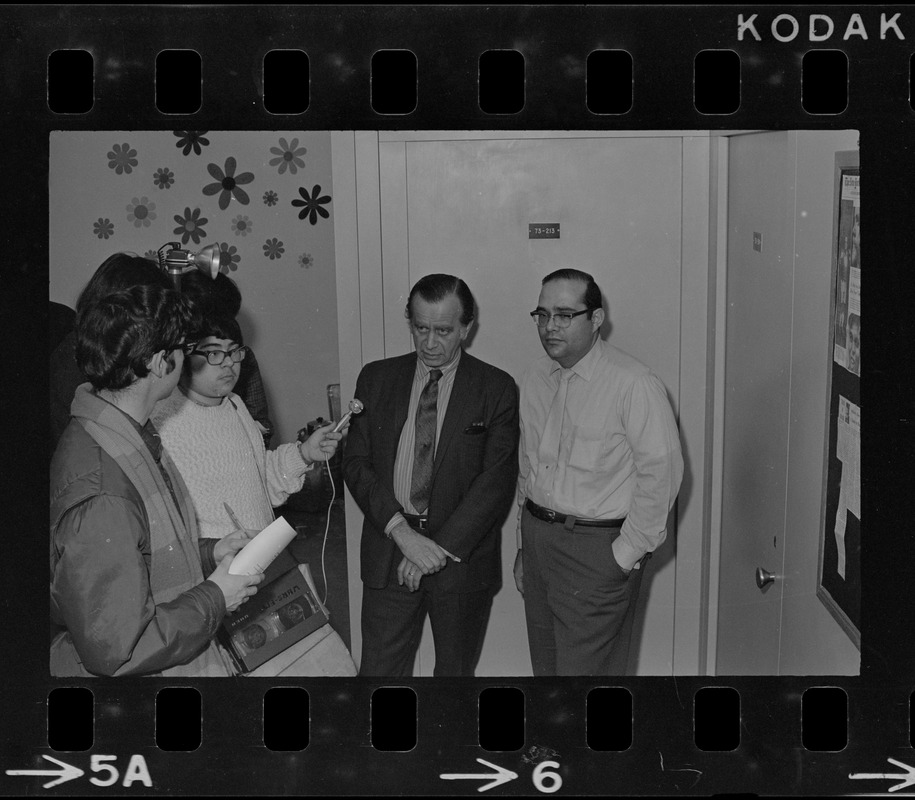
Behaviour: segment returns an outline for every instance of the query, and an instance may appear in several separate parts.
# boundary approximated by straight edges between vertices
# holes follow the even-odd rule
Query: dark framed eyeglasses
[[[229,351],[217,350],[209,350],[205,351],[192,349],[189,354],[202,356],[206,358],[208,364],[215,366],[220,366],[225,362],[226,358],[230,359],[232,363],[238,363],[244,360],[248,351],[248,346],[242,346]]]
[[[558,328],[568,328],[575,317],[589,313],[590,309],[585,309],[575,312],[559,312],[552,314],[539,310],[531,311],[530,315],[539,328],[545,328],[549,323],[550,319],[555,320],[555,323]]]
[[[194,349],[196,346],[197,342],[183,341],[175,343],[163,348],[166,352],[171,353],[177,350],[182,350],[185,356],[189,355]]]

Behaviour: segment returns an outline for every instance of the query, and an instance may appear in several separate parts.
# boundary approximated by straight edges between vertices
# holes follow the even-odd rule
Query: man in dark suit
[[[475,317],[473,297],[463,280],[449,275],[428,275],[416,283],[409,296],[406,314],[417,352],[367,364],[357,379],[356,394],[366,410],[352,419],[343,459],[344,480],[365,515],[361,546],[361,573],[363,582],[361,675],[410,677],[426,614],[430,616],[436,655],[435,676],[473,676],[493,595],[501,582],[500,531],[516,492],[518,468],[518,390],[510,375],[462,351]]]

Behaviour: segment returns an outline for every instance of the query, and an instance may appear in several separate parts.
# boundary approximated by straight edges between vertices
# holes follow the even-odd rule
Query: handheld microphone
[[[342,427],[346,425],[352,414],[358,414],[362,412],[364,408],[364,404],[358,399],[352,399],[349,404],[349,410],[335,426],[332,430],[332,432],[339,432]]]

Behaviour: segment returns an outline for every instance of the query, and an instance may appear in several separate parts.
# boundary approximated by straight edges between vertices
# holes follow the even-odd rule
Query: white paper
[[[229,567],[228,572],[234,575],[252,575],[263,572],[279,554],[296,537],[296,532],[283,517],[278,517],[249,542],[234,558]]]
[[[848,312],[860,317],[861,311],[861,269],[852,267],[850,271],[848,306]]]
[[[846,574],[846,560],[845,537],[846,528],[847,510],[845,499],[845,483],[843,480],[840,489],[840,493],[834,531],[837,545],[837,572],[844,581]]]
[[[845,579],[846,554],[845,549],[845,535],[847,520],[847,513],[851,513],[860,520],[860,407],[851,402],[846,398],[840,395],[838,412],[836,457],[841,464],[840,492],[834,530],[837,544],[838,556],[837,570],[840,576]]]
[[[860,422],[860,407],[853,403],[849,403],[848,442],[846,448],[845,466],[843,470],[843,479],[846,483],[846,501],[848,510],[860,521],[861,515],[861,489],[860,448],[861,443]]]

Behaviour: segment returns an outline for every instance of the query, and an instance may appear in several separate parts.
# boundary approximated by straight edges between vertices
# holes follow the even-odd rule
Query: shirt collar
[[[603,343],[599,336],[594,344],[585,355],[568,370],[568,371],[577,375],[587,381],[589,381],[601,356]],[[556,361],[552,361],[549,375],[559,377],[557,373],[561,372],[564,368]]]
[[[455,372],[460,361],[463,349],[459,347],[456,356],[449,364],[437,369],[440,369],[443,377],[450,375]],[[417,354],[417,368],[416,377],[421,380],[425,381],[432,369],[426,365]]]

